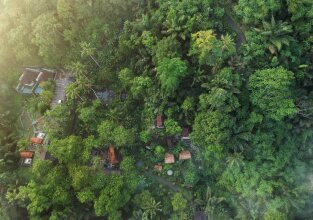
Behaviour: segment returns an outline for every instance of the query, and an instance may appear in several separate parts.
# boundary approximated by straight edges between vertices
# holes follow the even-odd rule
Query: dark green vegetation
[[[32,219],[92,219],[98,216],[110,219],[192,219],[195,211],[204,211],[209,219],[309,219],[313,214],[313,128],[313,50],[313,0],[286,0],[282,1],[244,0],[231,1],[223,0],[55,0],[0,0],[0,167],[1,219],[24,219],[27,215]],[[22,98],[14,91],[20,71],[24,66],[44,66],[63,69],[74,74],[75,82],[66,89],[67,99],[65,103],[50,110],[45,98],[41,107],[31,98]],[[56,160],[35,160],[31,168],[20,167],[18,151],[24,146],[19,141],[29,137],[22,132],[25,127],[21,126],[25,111],[40,111],[46,115],[45,129],[51,141],[48,150]],[[176,147],[170,149],[160,140],[168,136],[179,134],[184,126],[192,126],[192,160],[180,161],[172,165],[163,165],[163,173],[158,176],[153,171],[154,163],[163,163],[164,153],[170,151],[176,156],[187,147],[179,142]],[[105,149],[112,143],[123,155],[119,174],[105,175],[96,158],[90,156],[91,148]],[[94,98],[93,90],[112,89],[116,95],[126,91],[127,99],[123,102],[115,98],[106,107]],[[157,114],[165,116],[165,129],[150,130]],[[163,174],[170,169],[174,171],[174,176],[169,177]],[[136,162],[141,162],[144,166],[135,166]],[[150,149],[144,148],[148,142]]]

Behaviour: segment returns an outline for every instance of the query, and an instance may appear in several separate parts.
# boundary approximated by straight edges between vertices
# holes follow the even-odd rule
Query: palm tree
[[[89,56],[95,63],[99,68],[100,66],[98,62],[94,56],[94,55],[96,48],[93,48],[91,45],[91,43],[83,42],[81,42],[80,45],[82,49],[81,51],[81,55],[82,57],[87,56]]]
[[[269,22],[263,21],[263,28],[261,29],[255,28],[255,30],[263,36],[266,40],[268,44],[268,48],[272,54],[277,54],[281,49],[283,45],[289,46],[289,42],[293,39],[287,34],[293,33],[292,26],[287,23],[288,22],[278,21],[276,22],[273,16],[272,15],[271,22]]]
[[[79,98],[83,101],[84,99],[81,97],[84,95],[88,92],[92,85],[89,79],[84,75],[79,75],[76,77],[76,81],[67,86],[65,91],[66,93],[66,95],[69,99],[74,100],[78,98]]]
[[[158,211],[162,211],[161,206],[161,202],[157,202],[152,198],[149,199],[151,200],[142,207],[144,211],[143,216],[143,217],[147,217],[151,219],[155,216]]]
[[[67,69],[71,71],[72,75],[77,76],[82,75],[86,75],[86,66],[80,62],[73,62],[67,66]]]
[[[226,162],[230,167],[234,167],[235,166],[240,167],[243,163],[243,157],[241,153],[235,153],[227,157]]]
[[[234,40],[232,38],[229,34],[224,35],[226,36],[222,35],[221,38],[221,47],[222,51],[229,51],[227,52],[232,53],[236,51]]]
[[[233,147],[234,152],[241,152],[245,149],[248,149],[249,147],[249,146],[251,135],[249,131],[246,126],[239,126],[235,128],[234,128],[232,132],[233,132],[233,136],[232,143],[231,143]]]
[[[196,202],[201,208],[204,212],[208,218],[208,220],[220,219],[224,219],[221,217],[226,215],[226,213],[222,213],[222,211],[225,211],[221,209],[220,204],[225,199],[222,197],[216,197],[212,195],[211,189],[208,185],[205,196],[201,199],[199,199],[195,200],[195,204]]]
[[[133,216],[128,220],[148,220],[148,217],[141,211],[143,210],[139,210],[137,211],[133,211]]]

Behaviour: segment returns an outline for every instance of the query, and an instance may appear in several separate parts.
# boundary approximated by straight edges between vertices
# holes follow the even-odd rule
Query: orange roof
[[[191,158],[191,154],[190,151],[185,150],[183,151],[179,154],[179,160],[183,160],[190,159]]]
[[[114,164],[118,164],[119,162],[119,160],[117,159],[115,150],[113,146],[114,145],[110,145],[108,151],[108,156],[110,161],[114,166]]]
[[[32,143],[37,144],[42,144],[43,143],[43,139],[34,137],[32,137],[31,140]]]
[[[165,153],[165,158],[164,159],[166,164],[170,164],[175,162],[175,160],[174,155],[169,153]]]
[[[158,164],[156,164],[155,166],[154,164],[154,169],[157,171],[161,172],[163,168],[162,165]]]
[[[33,154],[33,152],[31,151],[21,151],[20,153],[20,157],[23,158],[32,158]]]

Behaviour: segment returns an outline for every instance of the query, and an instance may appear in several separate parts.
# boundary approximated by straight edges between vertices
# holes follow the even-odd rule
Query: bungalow
[[[190,151],[186,150],[182,151],[179,155],[179,160],[184,160],[191,159],[191,155]]]
[[[175,159],[173,154],[167,153],[165,153],[165,156],[164,161],[166,164],[170,164],[175,163]]]
[[[20,156],[22,159],[22,165],[29,166],[32,164],[32,160],[34,153],[33,151],[22,151],[20,152]]]
[[[45,133],[37,131],[36,133],[35,131],[35,137],[37,138],[44,139],[46,135]]]
[[[42,88],[38,85],[41,83],[48,80],[49,79],[54,79],[56,75],[57,71],[55,70],[43,68],[25,68],[22,74],[19,79],[19,83],[16,89],[19,93],[26,95],[36,94],[40,94],[42,92]]]
[[[156,118],[155,125],[156,123],[156,128],[163,129],[164,127],[164,119],[162,115],[158,114]]]

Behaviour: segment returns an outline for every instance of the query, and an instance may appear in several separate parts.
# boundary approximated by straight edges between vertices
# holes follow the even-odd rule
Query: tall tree
[[[259,70],[250,76],[248,85],[251,92],[251,96],[250,96],[252,103],[262,111],[263,111],[263,114],[275,120],[280,120],[287,116],[292,116],[298,111],[294,103],[294,96],[292,90],[294,75],[292,72],[286,70],[282,67],[278,67],[271,69]]]

